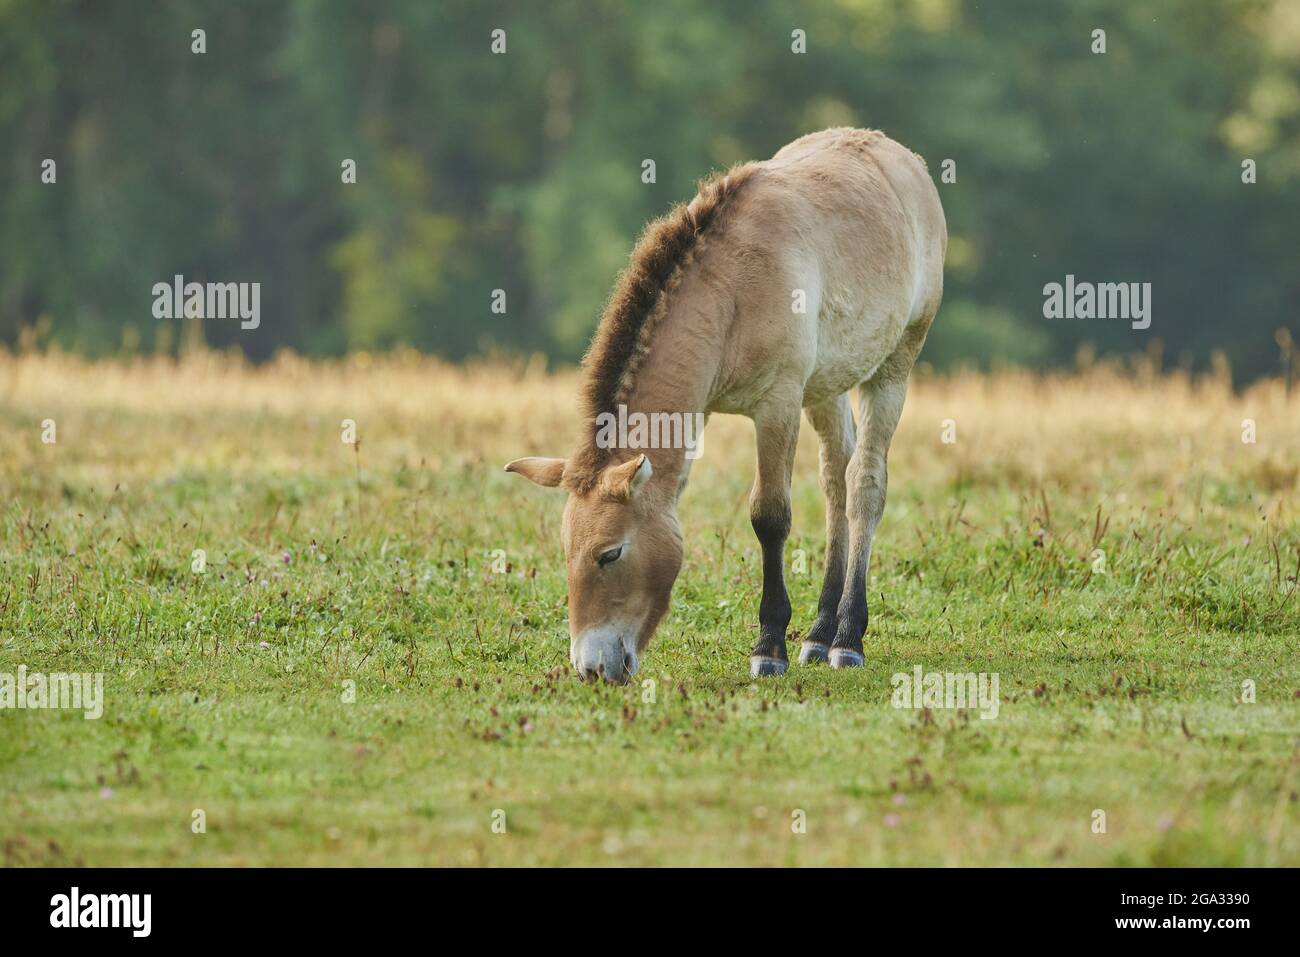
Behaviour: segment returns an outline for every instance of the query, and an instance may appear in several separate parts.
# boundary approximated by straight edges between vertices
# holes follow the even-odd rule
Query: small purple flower
[[[897,827],[901,822],[901,818],[895,814],[889,814],[884,817],[884,824],[888,827]]]
[[[894,795],[893,799],[893,804],[896,806],[904,806],[907,802],[906,794],[899,793]]]
[[[1173,825],[1173,818],[1167,814],[1159,818],[1157,822],[1157,828],[1162,832],[1167,832]]]
[[[289,550],[285,550],[282,555],[282,560],[284,564],[290,564],[292,561],[292,554]]]
[[[104,800],[111,799],[114,793],[111,787],[103,786],[99,792],[99,797]]]

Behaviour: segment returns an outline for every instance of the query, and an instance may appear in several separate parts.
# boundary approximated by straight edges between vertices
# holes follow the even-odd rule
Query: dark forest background
[[[455,359],[495,351],[578,358],[641,225],[692,195],[697,178],[741,159],[764,158],[801,133],[841,124],[878,127],[924,156],[937,180],[944,159],[956,160],[957,182],[940,186],[951,230],[946,299],[924,357],[934,363],[1070,364],[1079,351],[1162,353],[1165,365],[1205,366],[1222,350],[1239,379],[1279,372],[1279,328],[1300,335],[1300,0],[818,0],[471,2],[467,0],[170,0],[0,0],[0,343],[51,343],[92,354],[181,349],[186,331],[151,315],[153,284],[181,273],[189,281],[261,281],[262,326],[246,332],[234,321],[205,320],[187,333],[261,359],[284,347],[319,355],[409,345]],[[1143,333],[1122,322],[1043,320],[1043,285],[1070,274],[1087,281],[1153,283],[1153,326]],[[357,161],[356,185],[341,183],[342,160]],[[57,183],[40,182],[43,159],[57,161]],[[506,54],[491,53],[492,30],[506,30]],[[793,29],[806,30],[807,53],[791,52]],[[642,183],[642,160],[656,160],[657,182]],[[206,54],[190,52],[195,28],[206,31]],[[1092,53],[1094,29],[1106,30],[1106,54]],[[493,289],[506,290],[506,313],[492,312]],[[1255,161],[1258,182],[1242,183],[1244,159]]]

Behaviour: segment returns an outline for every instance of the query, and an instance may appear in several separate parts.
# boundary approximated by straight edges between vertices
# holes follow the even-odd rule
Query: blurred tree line
[[[202,321],[203,339],[263,357],[284,346],[320,355],[406,344],[455,358],[498,349],[576,359],[644,221],[689,198],[700,175],[743,159],[764,158],[801,133],[842,123],[880,128],[925,156],[937,181],[945,158],[955,160],[956,182],[940,186],[951,233],[945,303],[925,354],[931,362],[1068,363],[1085,341],[1104,353],[1162,348],[1167,362],[1201,366],[1222,349],[1241,378],[1278,371],[1277,329],[1298,324],[1300,192],[1300,2],[1290,0],[713,0],[486,2],[479,0],[170,0],[0,0],[0,343],[40,335],[89,354],[178,347],[177,322],[153,319],[151,286],[181,273],[187,281],[261,281],[261,327],[243,332],[236,321]],[[1087,281],[1152,282],[1153,324],[1145,333],[1118,322],[1043,319],[1043,286],[1070,274]],[[57,182],[41,183],[44,159],[57,161]],[[656,160],[657,182],[642,183],[643,159]],[[356,160],[356,184],[342,183],[343,160]],[[807,53],[791,52],[794,29],[806,31]],[[206,53],[192,53],[192,30],[205,30]],[[492,30],[505,30],[506,53],[492,53]],[[1258,182],[1243,184],[1243,160],[1254,160]],[[1095,29],[1105,29],[1106,53],[1093,53]],[[506,312],[491,310],[495,289],[505,290]]]

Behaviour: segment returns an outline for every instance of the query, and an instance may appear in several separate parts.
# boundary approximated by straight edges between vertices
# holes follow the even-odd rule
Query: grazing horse
[[[922,159],[880,132],[839,127],[804,136],[781,149],[770,161],[745,163],[702,182],[695,198],[647,226],[615,288],[584,361],[586,432],[569,459],[526,457],[505,466],[542,486],[567,490],[561,535],[566,556],[572,663],[583,677],[626,683],[665,612],[684,556],[676,507],[694,457],[676,442],[619,445],[600,424],[615,415],[739,413],[754,420],[757,442],[757,475],[750,497],[751,522],[762,548],[763,591],[759,611],[760,636],[750,658],[752,675],[780,675],[787,669],[786,632],[792,614],[784,579],[783,549],[791,526],[790,483],[802,409],[820,439],[820,480],[826,501],[827,551],[817,616],[800,649],[800,663],[827,661],[834,668],[861,666],[868,616],[866,585],[873,537],[885,505],[887,452],[904,403],[909,375],[941,300],[947,230],[938,194]],[[857,422],[847,393],[859,389]]]

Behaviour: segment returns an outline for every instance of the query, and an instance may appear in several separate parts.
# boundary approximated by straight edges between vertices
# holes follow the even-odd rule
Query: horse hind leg
[[[816,618],[800,648],[799,664],[827,661],[830,646],[836,635],[837,612],[844,586],[849,545],[846,472],[855,447],[855,425],[849,395],[845,393],[835,398],[808,408],[807,414],[819,438],[819,478],[826,504],[826,553],[823,583]]]
[[[860,666],[864,663],[863,640],[868,623],[866,586],[874,536],[884,510],[887,488],[887,460],[889,448],[905,402],[911,370],[933,315],[931,310],[926,319],[910,328],[902,343],[873,376],[859,387],[859,409],[857,443],[847,470],[849,539],[847,573],[837,612],[835,636],[828,652],[829,663],[836,668]]]

